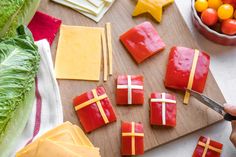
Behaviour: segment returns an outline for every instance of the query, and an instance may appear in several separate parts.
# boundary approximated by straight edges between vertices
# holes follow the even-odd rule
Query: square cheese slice
[[[78,145],[85,145],[89,147],[93,147],[92,143],[90,141],[84,133],[78,126],[74,125],[73,126],[70,122],[66,122],[61,125],[47,132],[33,142],[29,144],[21,150],[18,153],[17,151],[16,157],[23,157],[28,156],[26,157],[34,156],[36,152],[36,149],[40,140],[49,139],[56,141],[61,142],[64,140],[64,142]]]
[[[36,154],[34,157],[83,157],[66,148],[61,145],[57,144],[57,143],[50,140],[40,140],[38,146]]]
[[[102,47],[101,32],[105,29],[99,28],[90,27],[74,26],[70,26],[62,25],[61,27],[59,41],[57,50],[55,67],[56,75],[57,79],[71,79],[84,80],[99,81],[100,77],[101,60],[102,52]]]
[[[90,148],[92,147],[78,145],[70,144],[62,142],[57,142],[57,144],[61,145],[63,147],[68,149],[77,154],[81,155],[83,157],[100,157],[100,155],[99,148]]]

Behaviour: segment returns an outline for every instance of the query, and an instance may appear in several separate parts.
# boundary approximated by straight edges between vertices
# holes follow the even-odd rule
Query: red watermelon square
[[[161,51],[165,48],[165,44],[162,40],[158,34],[158,33],[154,27],[150,22],[144,22],[134,27],[120,36],[120,39],[123,44],[134,59],[138,64],[142,62],[148,58]]]
[[[210,138],[205,137],[201,136],[199,139],[198,143],[192,156],[193,157],[220,157],[222,152],[223,146],[224,145],[220,143],[210,139]]]
[[[105,91],[104,87],[97,87],[97,88],[90,91],[82,94],[74,99],[73,104],[78,117],[83,127],[86,132],[90,132],[94,130],[112,122],[116,121],[116,116],[114,110],[110,101]]]
[[[140,155],[144,154],[144,131],[143,126],[141,123],[129,122],[122,122],[121,135],[122,133],[121,144],[121,155]]]
[[[192,82],[192,87],[189,89],[202,93],[204,89],[208,74],[209,70],[210,60],[210,56],[206,53],[202,51],[191,49],[192,48],[180,47],[173,47],[170,52],[169,55],[168,63],[167,68],[165,80],[165,86],[169,88],[184,90],[186,89],[190,80],[190,73],[192,69],[193,65],[194,56],[196,52],[196,51],[200,52],[196,63],[196,68],[194,71],[194,76]]]
[[[118,105],[142,105],[144,102],[144,90],[143,88],[144,84],[143,80],[143,76],[139,75],[119,75],[117,79],[117,84],[116,97],[116,101]]]
[[[150,124],[153,125],[168,126],[175,127],[176,125],[176,111],[177,113],[176,104],[176,99],[175,95],[173,95],[166,93],[160,93],[156,92],[151,94],[150,103]]]

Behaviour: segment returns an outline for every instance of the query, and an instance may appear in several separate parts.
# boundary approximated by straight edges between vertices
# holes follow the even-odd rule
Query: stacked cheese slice
[[[116,0],[51,0],[55,2],[71,8],[77,11],[91,19],[97,22],[101,21],[100,20],[108,10],[111,7],[112,3]]]
[[[73,125],[69,122],[66,122],[61,125],[49,131],[34,141],[18,152],[17,151],[16,157],[100,157],[99,148],[94,147],[92,143],[90,141],[79,127],[75,125]]]

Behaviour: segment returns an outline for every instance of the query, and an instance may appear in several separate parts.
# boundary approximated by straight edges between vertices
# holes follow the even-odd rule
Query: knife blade
[[[220,105],[220,104],[206,96],[202,94],[192,90],[187,89],[188,93],[189,91],[191,95],[201,102],[206,105],[210,108],[217,112],[223,116],[227,113],[224,112],[224,107]]]
[[[217,112],[223,116],[225,120],[230,121],[236,120],[236,116],[232,116],[231,114],[227,113],[224,111],[224,107],[215,101],[206,96],[202,94],[192,90],[186,89],[191,95],[204,104],[210,108]]]

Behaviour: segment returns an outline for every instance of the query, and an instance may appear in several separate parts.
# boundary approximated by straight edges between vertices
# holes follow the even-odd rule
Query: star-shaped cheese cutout
[[[164,7],[174,2],[174,0],[138,0],[138,2],[135,9],[134,10],[133,14],[132,15],[132,16],[136,16],[144,13],[150,13],[156,21],[161,22],[162,18],[162,13],[163,7]]]

